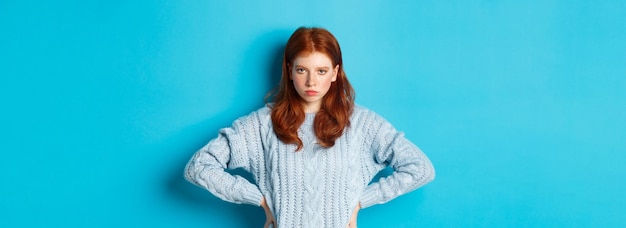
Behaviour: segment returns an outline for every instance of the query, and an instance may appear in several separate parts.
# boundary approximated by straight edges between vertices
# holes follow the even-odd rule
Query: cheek
[[[300,87],[302,87],[304,83],[302,79],[297,77],[294,77],[292,80],[293,84],[296,88],[297,90]]]
[[[326,86],[326,87],[330,87],[331,83],[332,85],[333,79],[329,77],[330,78],[327,78],[324,82]]]

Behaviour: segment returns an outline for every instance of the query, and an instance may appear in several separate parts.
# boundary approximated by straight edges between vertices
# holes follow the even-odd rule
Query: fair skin
[[[303,55],[297,56],[290,65],[290,80],[292,80],[294,87],[302,99],[306,113],[315,113],[320,109],[323,98],[329,90],[332,83],[336,81],[339,70],[339,65],[333,66],[331,59],[326,54],[319,52],[314,52]],[[266,216],[265,228],[269,227],[270,224],[274,224],[275,227],[276,222],[264,197],[259,205],[264,209]],[[353,211],[352,215],[347,228],[357,228],[357,214],[361,207],[359,203]]]
[[[296,90],[302,99],[306,113],[315,113],[321,108],[322,99],[328,91],[332,83],[336,81],[339,68],[339,65],[333,66],[331,59],[326,54],[319,52],[314,52],[309,54],[297,56],[290,66],[290,77]]]
[[[263,197],[260,205],[264,210],[266,217],[266,221],[263,227],[266,228],[268,228],[270,224],[271,224],[275,225],[272,227],[276,227],[275,223],[276,225],[275,219],[269,208],[269,207],[266,202],[265,197]]]

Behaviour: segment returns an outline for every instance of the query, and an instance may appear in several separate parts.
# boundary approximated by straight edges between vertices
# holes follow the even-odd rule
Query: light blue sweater
[[[317,144],[312,125],[316,114],[307,114],[305,120],[298,133],[304,144],[302,151],[295,152],[296,145],[286,144],[279,140],[273,131],[269,107],[265,107],[234,121],[231,127],[221,129],[218,136],[197,152],[186,166],[185,176],[187,180],[208,190],[219,198],[229,202],[259,205],[264,195],[278,226],[287,228],[296,227],[317,228],[321,227],[340,228],[346,227],[353,211],[359,202],[362,208],[384,203],[400,195],[415,189],[433,180],[435,175],[432,164],[419,148],[409,141],[389,123],[377,114],[357,105],[351,117],[351,124],[331,148],[324,148]],[[229,174],[225,169],[242,168],[251,173],[257,184],[251,183],[242,177]],[[394,168],[393,174],[374,183],[369,183],[376,174],[387,166]]]

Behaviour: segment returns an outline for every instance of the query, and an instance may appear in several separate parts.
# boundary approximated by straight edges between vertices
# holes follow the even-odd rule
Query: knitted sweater
[[[206,189],[218,197],[228,202],[259,205],[264,196],[279,227],[296,227],[317,228],[322,227],[341,228],[346,227],[353,211],[358,204],[363,208],[386,202],[400,195],[417,188],[433,180],[435,175],[432,164],[419,148],[406,139],[402,133],[395,130],[392,125],[375,113],[362,107],[356,106],[350,120],[351,124],[336,141],[334,147],[324,148],[317,144],[313,128],[315,113],[306,114],[305,120],[297,132],[304,145],[303,149],[296,152],[296,145],[283,143],[273,132],[270,109],[265,107],[234,121],[231,127],[221,129],[217,138],[212,140],[195,154],[186,166],[185,176],[187,180]],[[240,176],[232,175],[224,170],[241,168],[251,173],[256,183],[251,183]],[[375,175],[387,166],[393,167],[394,173],[374,183],[370,183]]]

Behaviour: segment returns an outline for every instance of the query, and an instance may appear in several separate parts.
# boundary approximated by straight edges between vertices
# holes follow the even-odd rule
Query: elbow
[[[192,161],[189,161],[185,167],[184,172],[184,177],[187,181],[195,184],[196,182],[197,184],[195,171],[196,170],[194,162],[193,164],[193,159]]]
[[[435,179],[436,174],[434,169],[432,165],[428,162],[427,164],[421,164],[423,165],[416,164],[412,169],[404,170],[395,170],[408,174],[412,189],[416,189],[421,187],[431,182]]]
[[[436,175],[435,169],[434,168],[430,162],[426,162],[428,163],[423,165],[417,170],[420,170],[414,173],[414,176],[416,184],[420,187],[426,184],[431,182],[435,179]]]
[[[434,181],[435,177],[436,177],[436,173],[434,167],[431,165],[428,173],[426,178],[427,180],[427,182],[431,182]]]
[[[436,177],[436,173],[434,167],[430,161],[428,161],[424,168],[424,178],[426,183],[432,182],[435,178]]]

